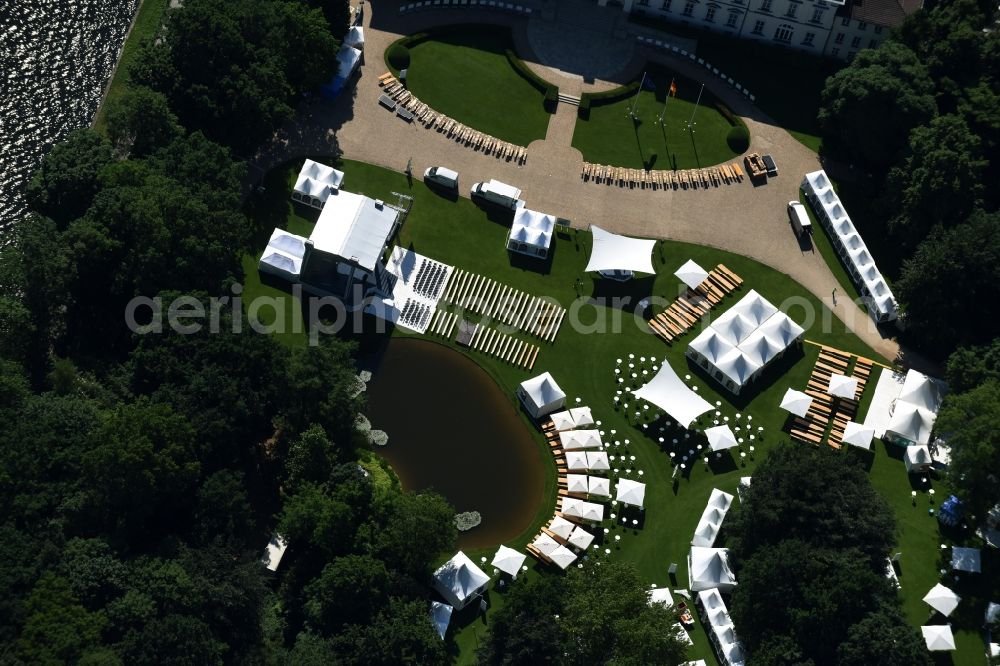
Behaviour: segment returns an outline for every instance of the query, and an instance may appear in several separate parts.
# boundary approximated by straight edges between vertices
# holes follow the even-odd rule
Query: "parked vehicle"
[[[790,221],[796,234],[801,237],[808,234],[812,234],[812,225],[805,207],[799,201],[789,201],[787,208]]]
[[[439,166],[435,166],[427,169],[424,173],[424,182],[429,184],[432,183],[451,190],[457,190],[459,174],[451,169]]]
[[[470,195],[474,198],[480,198],[503,207],[513,210],[524,205],[520,198],[521,194],[521,190],[513,186],[491,179],[490,181],[477,183],[472,186]]]

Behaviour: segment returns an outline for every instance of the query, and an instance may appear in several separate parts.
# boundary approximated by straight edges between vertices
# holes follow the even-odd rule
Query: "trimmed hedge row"
[[[740,124],[728,106],[721,101],[717,100],[715,103],[716,108],[720,113],[728,122],[732,126],[736,126]]]
[[[510,49],[506,49],[505,54],[509,63],[517,73],[540,92],[543,93],[543,104],[545,108],[549,113],[553,113],[558,103],[558,87],[542,78],[532,70]]]
[[[606,91],[595,93],[584,93],[581,95],[578,113],[579,117],[583,119],[589,119],[590,109],[595,106],[600,106],[615,103],[623,99],[630,97],[635,94],[639,86],[639,82],[632,82],[622,86]]]

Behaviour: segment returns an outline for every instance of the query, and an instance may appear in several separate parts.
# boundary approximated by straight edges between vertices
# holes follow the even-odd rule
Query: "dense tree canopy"
[[[980,523],[985,523],[988,510],[1000,502],[1000,437],[997,433],[996,424],[1000,414],[1000,383],[994,378],[968,391],[947,396],[939,412],[934,429],[935,435],[946,439],[951,449],[951,460],[948,470],[953,486]]]
[[[68,134],[65,140],[55,145],[47,155],[33,176],[26,190],[26,199],[34,210],[63,224],[83,214],[98,191],[98,175],[112,160],[112,146],[105,137],[89,129],[80,129]]]
[[[948,358],[945,377],[951,391],[957,393],[964,392],[990,380],[1000,381],[1000,338],[995,338],[990,344],[979,347],[964,347],[957,350]]]

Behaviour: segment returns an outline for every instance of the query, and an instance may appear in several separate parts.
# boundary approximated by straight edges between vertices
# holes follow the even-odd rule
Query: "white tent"
[[[501,544],[491,563],[492,566],[516,578],[526,558],[526,555]]]
[[[805,417],[811,405],[813,398],[806,393],[788,388],[780,404],[781,408],[791,413],[801,417]]]
[[[342,187],[345,173],[310,159],[305,159],[298,175],[291,195],[293,200],[321,209],[330,196]]]
[[[521,207],[516,210],[506,244],[507,249],[519,253],[537,257],[547,257],[556,225],[556,216]]]
[[[897,399],[906,402],[933,413],[937,412],[943,400],[946,387],[943,383],[924,374],[911,369],[907,373],[899,395]]]
[[[658,603],[666,607],[672,607],[674,603],[672,596],[668,588],[664,587],[651,589],[648,593],[649,599],[649,605],[657,604]]]
[[[298,281],[301,271],[302,263],[304,259],[306,238],[292,234],[280,229],[275,228],[267,245],[258,263],[258,267],[261,272],[272,274],[292,282]]]
[[[360,64],[362,53],[359,49],[353,47],[346,44],[343,44],[337,54],[337,78],[346,80],[352,76]]]
[[[517,390],[517,394],[525,408],[532,417],[537,419],[562,407],[565,403],[566,396],[549,372],[545,372],[540,375],[522,382]]]
[[[588,469],[587,454],[582,451],[572,451],[565,454],[567,469],[571,471],[585,471]]]
[[[952,559],[951,563],[952,569],[972,573],[981,573],[981,552],[979,548],[959,547],[952,547]]]
[[[897,399],[892,408],[892,412],[886,432],[889,437],[920,445],[929,443],[936,418],[936,414],[913,404]]]
[[[434,572],[435,588],[451,605],[460,610],[486,589],[490,579],[464,552],[459,551],[456,555]]]
[[[704,432],[710,445],[711,451],[720,451],[737,446],[738,442],[733,432],[728,425],[722,425],[709,428],[706,428]]]
[[[737,487],[737,495],[741,502],[745,501],[744,500],[744,493],[748,491],[751,485],[752,481],[752,477],[748,476],[744,477],[741,477],[739,483]]]
[[[587,467],[588,470],[604,471],[610,470],[610,465],[607,452],[602,451],[586,451]]]
[[[588,476],[584,474],[567,474],[567,491],[571,493],[580,493],[585,494],[589,492]]]
[[[684,427],[689,428],[692,422],[702,414],[713,409],[712,405],[686,386],[673,370],[669,362],[664,360],[657,374],[646,384],[633,392],[634,396],[645,400],[662,409]]]
[[[363,27],[357,25],[350,28],[348,32],[343,39],[343,43],[348,45],[354,48],[363,50],[365,40]]]
[[[922,626],[921,630],[928,650],[933,651],[949,651],[957,649],[952,631],[950,625],[932,625],[930,626]]]
[[[652,253],[656,244],[655,240],[636,239],[611,233],[599,227],[591,225],[593,240],[592,254],[584,271],[627,271],[648,273],[652,274],[656,272],[652,262]]]
[[[559,436],[562,448],[566,451],[586,449],[599,449],[603,446],[599,430],[567,430],[559,432]]]
[[[754,363],[758,366],[764,366],[782,354],[787,345],[780,342],[776,337],[767,335],[759,328],[740,344],[739,349]]]
[[[610,481],[608,478],[596,476],[588,476],[588,494],[597,496],[610,497]]]
[[[929,449],[926,445],[920,445],[916,446],[907,446],[904,455],[904,463],[908,473],[917,473],[929,470],[933,462]]]
[[[852,421],[848,421],[845,426],[842,442],[846,444],[850,444],[868,450],[871,446],[871,442],[874,435],[874,428]]]
[[[718,489],[713,489],[699,522],[695,530],[691,545],[701,547],[709,548],[713,546],[724,519],[733,501],[732,495]]]
[[[831,374],[828,387],[827,393],[833,396],[849,399],[854,399],[858,383],[857,379],[840,374]]]
[[[430,614],[432,623],[441,639],[444,640],[454,608],[450,605],[435,601],[431,601]]]
[[[961,599],[956,593],[949,588],[939,583],[938,583],[923,597],[923,601],[946,617],[950,615],[958,605]]]
[[[566,516],[593,522],[601,522],[604,518],[604,506],[600,504],[585,501],[569,497],[563,497],[561,501],[561,511]]]
[[[693,289],[699,286],[710,275],[702,267],[692,260],[689,260],[673,274],[680,279],[688,286]]]
[[[574,561],[578,558],[575,553],[564,546],[559,545],[555,550],[548,554],[548,557],[559,567],[564,570]]]
[[[621,503],[639,507],[643,506],[645,490],[645,484],[625,478],[619,478],[616,488],[616,500]]]
[[[716,329],[709,327],[702,332],[690,343],[689,348],[699,354],[713,365],[717,365],[722,359],[735,349],[734,345],[725,339]]]
[[[381,265],[384,251],[398,224],[399,214],[397,210],[369,197],[340,189],[330,193],[309,238],[315,253],[322,252],[368,271],[375,271],[377,265]]]
[[[743,386],[760,371],[763,366],[757,362],[741,348],[736,348],[719,360],[715,369],[720,372],[737,386]]]
[[[558,548],[560,544],[548,534],[542,533],[531,545],[538,550],[544,555],[548,556]]]
[[[594,539],[594,535],[580,527],[578,525],[568,538],[570,544],[581,550],[585,550],[590,547]]]
[[[568,540],[570,536],[576,527],[577,526],[573,523],[560,516],[555,516],[549,525],[548,530],[565,540]]]
[[[284,554],[287,548],[287,543],[282,535],[275,533],[270,539],[261,558],[261,562],[269,571],[277,571]]]
[[[554,427],[557,431],[569,430],[595,424],[591,411],[589,407],[584,406],[554,413],[551,416]]]
[[[728,550],[723,548],[709,548],[692,546],[688,556],[689,588],[694,592],[716,588],[721,592],[730,591],[736,586],[737,582],[728,562]]]

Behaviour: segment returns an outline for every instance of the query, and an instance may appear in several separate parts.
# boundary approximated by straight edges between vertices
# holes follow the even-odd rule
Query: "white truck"
[[[799,201],[790,201],[787,208],[790,221],[796,234],[800,237],[812,233],[811,221],[805,208]]]
[[[471,197],[475,199],[478,197],[495,204],[513,210],[523,206],[524,202],[520,198],[521,194],[521,190],[515,187],[496,180],[491,179],[490,181],[477,183],[472,186],[471,191]]]

